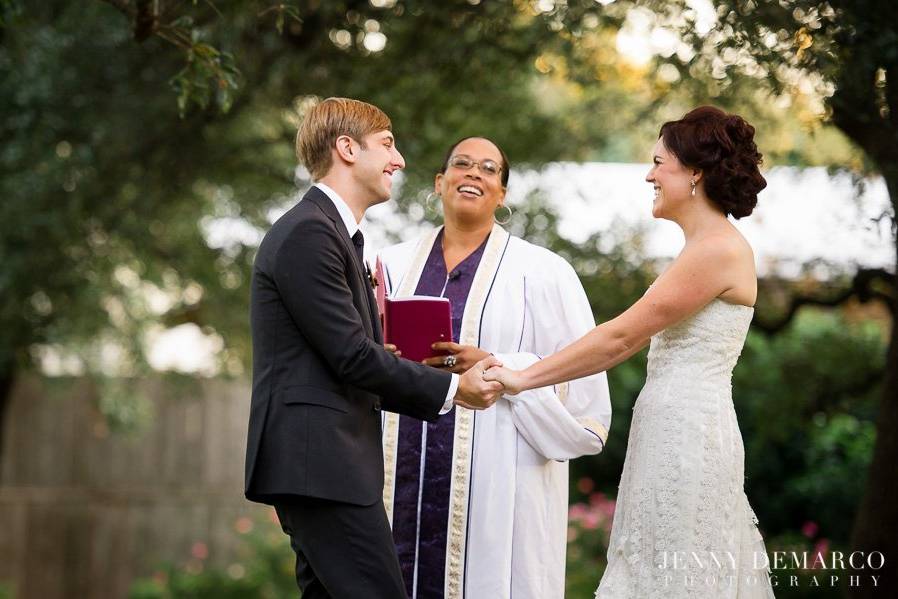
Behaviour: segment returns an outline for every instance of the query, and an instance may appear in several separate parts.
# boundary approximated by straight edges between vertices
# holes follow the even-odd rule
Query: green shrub
[[[591,479],[585,478],[577,482],[581,491],[589,496],[586,501],[572,504],[569,509],[569,516],[566,577],[566,597],[591,597],[597,586],[606,565],[606,557],[615,502],[600,492],[591,492],[593,484]]]
[[[278,599],[297,596],[298,592],[294,575],[295,557],[284,534],[271,518],[251,518],[244,516],[235,521],[235,528],[241,537],[241,543],[237,548],[237,559],[228,565],[211,565],[206,563],[207,551],[203,543],[195,544],[190,557],[180,564],[164,564],[153,576],[138,580],[133,584],[129,595],[130,599]]]

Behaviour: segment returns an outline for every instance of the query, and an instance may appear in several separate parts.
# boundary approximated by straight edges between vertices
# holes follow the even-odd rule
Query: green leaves
[[[183,119],[192,105],[204,110],[214,103],[223,113],[227,113],[233,104],[234,96],[238,89],[240,73],[233,55],[226,52],[221,52],[209,44],[197,42],[192,44],[186,53],[187,65],[169,80],[169,84],[176,94],[179,113]]]
[[[23,0],[0,0],[0,28],[9,26],[15,18],[21,15],[23,11]]]
[[[301,25],[303,21],[301,17],[299,8],[290,4],[285,4],[281,3],[269,7],[258,14],[260,18],[272,13],[275,15],[275,26],[278,34],[283,34],[285,24],[289,19]]]

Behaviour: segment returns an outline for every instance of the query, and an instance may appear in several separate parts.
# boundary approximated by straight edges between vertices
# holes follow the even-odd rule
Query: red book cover
[[[386,286],[383,264],[378,256],[375,268],[375,295],[384,335],[384,341],[395,345],[402,353],[402,357],[419,362],[426,358],[441,355],[448,355],[446,351],[433,351],[430,344],[440,341],[452,341],[451,305],[448,299],[428,296],[414,296],[393,299],[386,296]]]
[[[445,351],[435,351],[431,349],[431,344],[438,341],[452,341],[451,316],[451,307],[449,299],[426,296],[412,296],[403,298],[385,298],[385,342],[394,344],[402,353],[402,357],[419,362],[426,358],[439,355],[447,355]]]

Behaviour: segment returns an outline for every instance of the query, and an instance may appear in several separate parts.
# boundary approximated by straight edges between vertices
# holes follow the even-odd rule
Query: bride
[[[611,535],[607,567],[595,596],[602,599],[695,597],[744,599],[773,597],[764,546],[744,491],[744,449],[731,397],[731,373],[741,351],[752,318],[757,286],[752,248],[728,219],[750,215],[766,182],[759,171],[761,156],[754,141],[754,128],[740,117],[712,107],[701,107],[663,126],[653,152],[653,165],[645,180],[654,186],[653,217],[672,220],[682,228],[686,242],[680,254],[640,300],[616,318],[597,327],[562,350],[520,372],[494,366],[483,378],[502,382],[508,395],[606,371],[650,344],[646,384],[636,401]]]

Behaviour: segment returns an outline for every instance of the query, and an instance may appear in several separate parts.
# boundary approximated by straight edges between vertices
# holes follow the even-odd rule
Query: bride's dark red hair
[[[702,106],[691,111],[679,120],[667,122],[662,125],[659,135],[668,151],[674,154],[684,166],[702,170],[705,193],[725,214],[739,218],[750,215],[757,203],[757,194],[766,187],[766,181],[758,169],[763,159],[754,141],[755,128],[741,117],[710,106]]]

